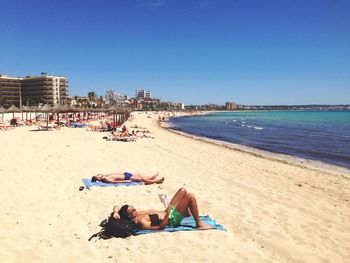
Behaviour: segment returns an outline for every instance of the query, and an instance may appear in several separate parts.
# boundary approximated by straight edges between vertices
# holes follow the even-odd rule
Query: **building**
[[[125,107],[127,104],[127,102],[126,102],[128,98],[127,96],[119,93],[113,90],[108,90],[106,91],[105,100],[105,104],[110,105],[114,105],[122,107]]]
[[[44,76],[27,76],[22,79],[22,101],[24,105],[37,105],[41,103],[53,105],[60,105],[65,103],[67,99],[68,94],[67,85],[68,82],[65,77],[55,76],[50,76],[46,75]]]
[[[145,91],[145,99],[151,99],[151,92],[149,91]]]
[[[140,99],[150,99],[151,97],[151,93],[152,92],[139,89],[136,89],[135,96],[135,98]]]
[[[226,102],[225,105],[226,110],[233,110],[237,109],[237,104],[234,102]]]
[[[9,106],[14,105],[18,107],[21,107],[21,83],[22,79],[19,77],[10,77],[6,75],[0,75],[0,105],[6,108],[11,107]]]
[[[170,102],[160,102],[160,106],[159,104],[160,110],[184,110],[185,108],[185,107],[184,103]]]
[[[141,100],[135,99],[131,99],[131,105],[134,111],[135,110],[141,110],[143,109],[143,105]]]
[[[21,77],[11,77],[4,75],[0,75],[0,105],[7,107],[11,106],[13,104],[18,107],[22,107],[22,104],[31,106],[33,105],[37,105],[40,103],[53,105],[57,105],[65,103],[68,94],[67,85],[68,81],[64,77],[43,75],[45,76],[27,76],[23,78]]]

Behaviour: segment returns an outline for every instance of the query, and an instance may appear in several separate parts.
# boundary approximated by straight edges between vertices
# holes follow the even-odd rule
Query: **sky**
[[[0,0],[0,74],[15,76],[38,75],[42,72],[67,77],[69,84],[69,96],[86,95],[91,90],[102,96],[108,88],[133,97],[137,88],[151,91],[151,95],[164,101],[182,102],[186,104],[205,104],[210,103],[223,104],[228,101],[249,105],[304,104],[350,104],[350,0],[344,0],[128,0]]]

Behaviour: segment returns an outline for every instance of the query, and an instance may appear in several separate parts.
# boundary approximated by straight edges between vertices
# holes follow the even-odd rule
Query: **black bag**
[[[135,227],[134,223],[129,219],[125,219],[123,218],[118,220],[111,216],[104,220],[100,223],[101,228],[103,229],[99,232],[93,235],[89,238],[89,242],[92,238],[97,237],[105,239],[108,239],[112,237],[123,238],[129,237],[129,236],[133,235]]]

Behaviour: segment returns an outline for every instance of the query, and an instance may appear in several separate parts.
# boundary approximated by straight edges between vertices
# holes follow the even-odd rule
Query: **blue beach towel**
[[[79,123],[70,123],[69,126],[71,128],[83,128],[88,126],[88,124],[82,123],[83,124]]]
[[[175,228],[167,227],[165,229],[161,230],[135,230],[134,234],[137,235],[152,233],[161,232],[165,232],[186,231],[198,231],[198,230],[195,226],[195,222],[193,217],[189,217],[185,217],[181,222],[180,226]],[[223,230],[221,231],[226,231],[226,230],[223,226],[218,224],[212,219],[211,219],[209,215],[205,215],[207,216],[200,216],[201,221],[205,223],[214,227],[214,229]]]
[[[107,183],[96,181],[97,182],[92,182],[91,179],[87,178],[83,178],[82,181],[86,188],[88,188],[88,189],[94,186],[106,187],[109,186],[129,186],[140,185],[143,183],[141,182],[125,182],[111,183]]]

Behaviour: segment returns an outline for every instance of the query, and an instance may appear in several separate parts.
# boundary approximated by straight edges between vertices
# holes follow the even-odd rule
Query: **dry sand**
[[[84,129],[63,128],[58,131],[33,131],[35,127],[22,127],[0,133],[1,156],[0,163],[1,189],[0,197],[2,201],[0,223],[0,262],[225,262],[350,262],[350,171],[327,170],[300,166],[277,161],[272,158],[263,158],[244,152],[178,135],[158,126],[158,117],[152,114],[133,113],[134,118],[127,122],[127,127],[135,124],[149,128],[155,139],[140,139],[135,142],[116,142],[103,140],[104,133],[89,132]],[[158,194],[167,193],[171,197],[181,186],[196,194],[201,214],[208,214],[228,230],[223,232],[216,230],[149,234],[124,239],[94,240],[88,243],[88,238],[99,230],[98,224],[110,213],[114,204],[132,203],[137,209],[163,209],[163,204],[159,201]],[[152,176],[157,170],[166,179],[163,185],[96,188],[80,191],[81,178],[103,173],[126,170]]]

